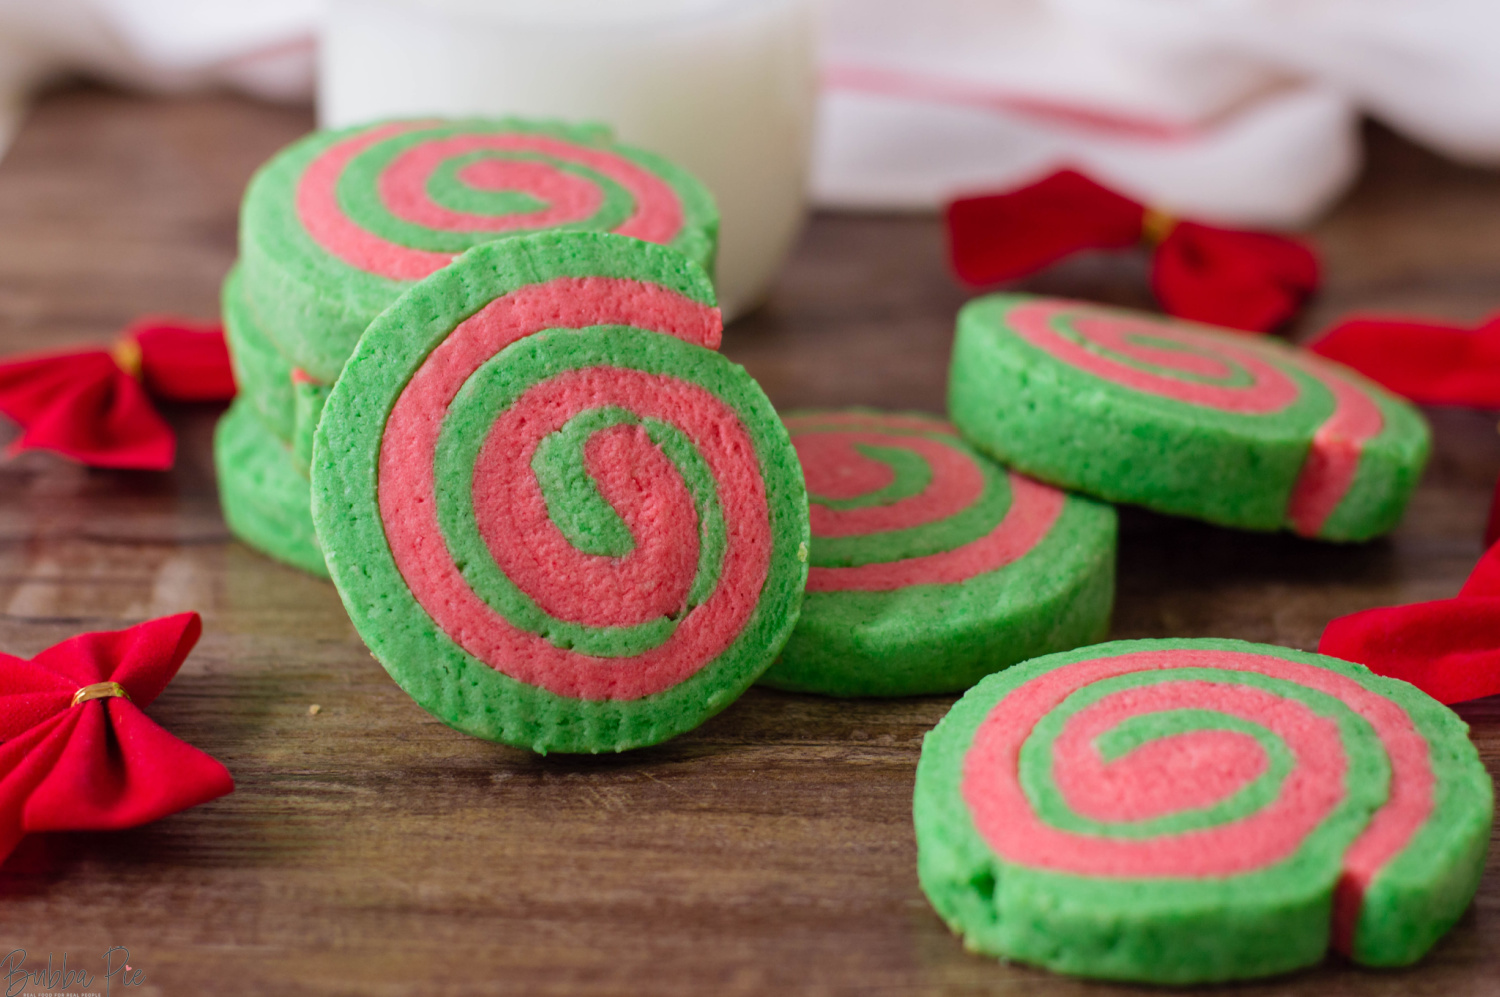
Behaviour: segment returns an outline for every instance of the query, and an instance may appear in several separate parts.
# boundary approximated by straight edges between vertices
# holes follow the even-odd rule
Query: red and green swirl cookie
[[[948,423],[926,415],[849,410],[790,414],[784,418],[802,465],[809,495],[812,538],[808,588],[796,629],[779,659],[760,681],[779,688],[844,696],[909,695],[965,690],[985,675],[1028,658],[1098,640],[1107,629],[1113,593],[1116,516],[1112,508],[1007,472],[969,447]]]
[[[652,744],[691,729],[730,703],[768,667],[794,626],[807,575],[807,507],[801,472],[785,429],[753,378],[716,352],[722,325],[709,278],[699,266],[672,250],[608,233],[552,233],[508,239],[477,248],[415,287],[371,325],[329,396],[315,438],[312,471],[314,517],[332,575],[357,629],[389,672],[422,706],[461,731],[541,751],[600,752]]]
[[[924,741],[914,799],[920,879],[934,907],[971,949],[1068,973],[1102,978],[1183,984],[1263,976],[1316,964],[1329,946],[1364,965],[1397,966],[1415,962],[1453,925],[1473,898],[1484,863],[1493,814],[1493,787],[1459,717],[1414,687],[1337,659],[1238,640],[1118,641],[1040,658],[987,678],[962,699]]]
[[[1395,528],[1431,449],[1428,429],[1417,409],[1346,368],[1277,341],[1175,320],[1075,302],[998,294],[969,303],[959,315],[949,388],[949,416],[970,441],[1018,470],[1087,494],[1234,527],[1268,530],[1287,528],[1303,536],[1334,540],[1364,540]]]
[[[269,330],[294,362],[316,379],[332,384],[367,324],[412,284],[431,275],[471,247],[515,234],[562,229],[613,232],[673,247],[712,273],[718,226],[717,212],[709,193],[687,173],[653,154],[613,142],[604,128],[524,121],[469,119],[383,122],[340,131],[316,133],[284,149],[258,172],[248,188],[242,208],[240,238],[246,290],[263,310]]]

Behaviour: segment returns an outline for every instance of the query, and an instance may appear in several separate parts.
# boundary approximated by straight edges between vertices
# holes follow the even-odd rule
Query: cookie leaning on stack
[[[547,233],[503,240],[476,248],[414,287],[370,325],[330,395],[315,437],[312,510],[330,571],[356,629],[393,678],[427,710],[462,731],[547,753],[616,751],[655,743],[696,726],[735,700],[771,663],[795,624],[807,578],[808,512],[801,470],[785,429],[754,379],[716,352],[722,324],[707,273],[679,252],[605,233]]]

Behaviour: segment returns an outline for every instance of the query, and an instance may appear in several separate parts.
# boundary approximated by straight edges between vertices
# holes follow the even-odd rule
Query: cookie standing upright
[[[1015,469],[1087,494],[1234,527],[1267,530],[1286,528],[1306,537],[1359,541],[1391,530],[1399,520],[1428,456],[1431,435],[1415,408],[1344,367],[1268,338],[1094,305],[1013,295],[994,295],[968,303],[959,315],[949,387],[949,416],[970,441]]]
[[[473,246],[520,233],[564,229],[608,231],[670,246],[712,273],[719,218],[710,196],[690,175],[654,154],[613,142],[604,128],[524,121],[471,119],[455,121],[390,121],[308,136],[275,156],[253,178],[243,202],[240,230],[241,262],[246,291],[261,310],[268,331],[295,365],[320,382],[332,384],[367,324],[415,282],[429,276]]]
[[[812,541],[808,588],[799,622],[780,658],[760,682],[779,688],[846,696],[923,694],[966,690],[986,674],[1030,657],[1099,640],[1107,629],[1113,593],[1116,517],[1112,508],[1007,472],[969,447],[946,421],[921,414],[849,410],[787,414],[785,419],[803,467],[809,493]]]
[[[371,325],[329,396],[315,439],[312,468],[314,517],[333,577],[357,630],[391,675],[424,707],[459,730],[541,751],[609,751],[650,744],[690,729],[729,704],[768,667],[795,623],[806,580],[807,506],[801,471],[783,425],[752,378],[716,352],[722,325],[710,282],[702,269],[675,251],[607,233],[553,233],[508,239],[476,248],[408,293]]]
[[[1083,976],[1182,984],[1266,976],[1318,963],[1329,946],[1366,966],[1400,966],[1415,962],[1455,923],[1476,893],[1493,818],[1493,785],[1458,716],[1413,687],[1335,658],[1239,641],[1198,639],[1113,642],[1033,660],[981,681],[924,741],[914,799],[919,877],[935,909],[976,950]]]

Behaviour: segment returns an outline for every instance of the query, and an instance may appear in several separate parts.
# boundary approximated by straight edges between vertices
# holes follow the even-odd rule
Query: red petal
[[[1364,664],[1379,674],[1408,681],[1443,703],[1455,703],[1500,693],[1500,597],[1463,597],[1445,600],[1369,610],[1338,618],[1329,623],[1320,640],[1318,652]]]
[[[91,466],[159,470],[170,469],[175,453],[175,435],[155,411],[141,384],[120,369],[106,352],[90,352],[24,359],[0,364],[0,411],[21,424],[24,433],[13,445],[13,450],[48,449]]]
[[[1475,597],[1500,597],[1500,546],[1491,546],[1478,561],[1459,593],[1460,598]]]
[[[25,803],[33,790],[46,776],[61,753],[79,717],[71,712],[65,712],[17,737],[0,745],[0,861],[8,855],[26,832],[24,816]]]
[[[960,198],[947,205],[946,218],[951,265],[960,280],[972,286],[983,286],[1023,276],[1082,249],[1130,248],[1140,240],[1144,208],[1138,203],[1116,193],[1071,170],[1063,170],[1027,187],[1007,193]]]
[[[8,742],[67,709],[70,705],[78,684],[35,662],[0,653],[0,743]]]
[[[66,710],[70,707],[76,689],[61,689],[48,692],[15,693],[0,695],[0,742],[8,741]]]
[[[222,326],[166,317],[139,319],[125,335],[134,338],[141,348],[142,377],[149,392],[156,397],[178,401],[227,401],[235,395],[236,388]]]
[[[24,425],[48,409],[59,394],[68,394],[82,384],[110,382],[119,369],[109,353],[99,350],[86,350],[77,352],[22,356],[0,363],[0,412]]]
[[[65,677],[35,662],[0,653],[0,696],[48,691],[70,691],[76,686]]]
[[[48,648],[32,659],[33,663],[65,677],[73,684],[73,692],[79,687],[114,680],[124,686],[135,704],[142,708],[153,701],[176,673],[201,634],[201,619],[197,613],[190,612],[144,622],[124,630],[84,633]]]
[[[140,825],[225,794],[233,790],[233,780],[221,763],[162,729],[130,702],[115,698],[88,702],[75,709],[81,716],[53,766],[25,801],[22,823],[25,832],[116,829]]]
[[[1183,318],[1231,328],[1260,332],[1270,331],[1288,322],[1318,286],[1318,262],[1309,247],[1291,238],[1266,233],[1229,230],[1180,221],[1159,245],[1153,262],[1152,283],[1154,293],[1167,313]]]

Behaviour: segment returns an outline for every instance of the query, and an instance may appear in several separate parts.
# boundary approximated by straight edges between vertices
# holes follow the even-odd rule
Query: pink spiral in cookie
[[[833,538],[864,538],[874,541],[893,534],[920,535],[987,501],[987,482],[980,458],[958,439],[953,427],[939,420],[907,415],[853,412],[833,412],[789,417],[786,422],[802,465],[811,500],[810,513],[814,566],[809,569],[808,592],[887,591],[923,584],[956,584],[1003,567],[1025,556],[1049,533],[1067,500],[1062,492],[1018,475],[1008,474],[1009,506],[991,528],[945,550],[845,566],[819,565],[822,548]],[[920,490],[883,500],[877,494],[896,485],[896,470],[862,448],[901,450],[919,459],[930,477]],[[868,504],[849,504],[867,498]]]
[[[396,154],[376,178],[379,203],[395,219],[435,232],[496,233],[539,230],[587,223],[599,210],[606,194],[576,166],[612,181],[632,200],[628,214],[612,232],[668,245],[683,228],[685,211],[672,185],[618,151],[538,132],[481,130],[453,134],[452,130],[434,133]],[[335,142],[312,159],[297,182],[294,204],[303,228],[324,251],[360,270],[393,280],[420,280],[451,262],[458,253],[413,247],[372,230],[370,219],[353,214],[340,197],[340,184],[354,160],[393,139],[439,127],[437,121],[383,124]],[[489,215],[456,210],[434,201],[430,189],[435,173],[446,164],[468,159],[455,169],[458,180],[476,191],[504,191],[528,195],[543,205],[537,210]]]
[[[1007,692],[985,717],[964,760],[962,794],[980,835],[1002,860],[1019,866],[1105,879],[1217,879],[1255,874],[1291,857],[1344,802],[1352,772],[1351,743],[1329,713],[1254,677],[1260,675],[1322,693],[1342,704],[1373,730],[1392,774],[1385,799],[1344,853],[1334,905],[1334,944],[1348,952],[1366,886],[1413,838],[1433,811],[1435,779],[1426,741],[1402,706],[1335,671],[1266,654],[1198,648],[1141,651],[1059,665]],[[1258,729],[1284,747],[1291,764],[1269,801],[1228,810],[1219,822],[1159,833],[1110,834],[1062,825],[1027,788],[1048,781],[1073,814],[1109,827],[1226,806],[1269,769],[1269,757],[1259,739],[1229,725],[1176,729],[1108,758],[1101,753],[1100,737],[1133,721],[1173,715],[1195,717],[1211,714]],[[1045,718],[1063,708],[1062,729],[1033,756],[1022,752]],[[1103,695],[1091,695],[1091,686],[1111,680]],[[1071,696],[1088,694],[1081,706],[1067,706]]]
[[[1301,388],[1285,368],[1293,367],[1319,382],[1332,396],[1335,410],[1314,431],[1310,450],[1292,492],[1286,516],[1297,533],[1314,537],[1348,492],[1358,469],[1364,444],[1381,433],[1385,422],[1377,403],[1332,365],[1301,351],[1268,348],[1249,338],[1172,321],[1152,321],[1099,308],[1044,301],[1020,305],[1008,313],[1008,320],[1017,335],[1061,361],[1104,380],[1141,393],[1214,410],[1250,416],[1267,415],[1288,409],[1301,396]]]
[[[620,410],[673,427],[693,446],[708,470],[730,542],[717,569],[714,589],[688,610],[661,644],[629,657],[598,657],[560,646],[518,625],[477,594],[449,549],[438,519],[437,449],[450,408],[471,376],[505,347],[540,330],[623,325],[709,347],[718,346],[719,312],[656,285],[611,278],[558,278],[500,296],[458,326],[433,350],[402,391],[387,421],[379,457],[379,506],[391,553],[411,593],[438,628],[476,659],[517,680],[571,698],[632,700],[665,690],[691,676],[731,644],[748,623],[768,570],[771,542],[767,497],[754,442],[735,410],[704,386],[684,378],[607,365],[582,366],[545,377],[522,392],[487,429],[472,475],[474,524],[494,562],[509,580],[554,619],[590,628],[629,627],[683,609],[698,559],[697,514],[679,471],[636,423],[612,425],[589,436],[583,455],[590,477],[630,532],[635,546],[622,558],[576,550],[554,522],[532,466],[542,442],[582,413]]]

